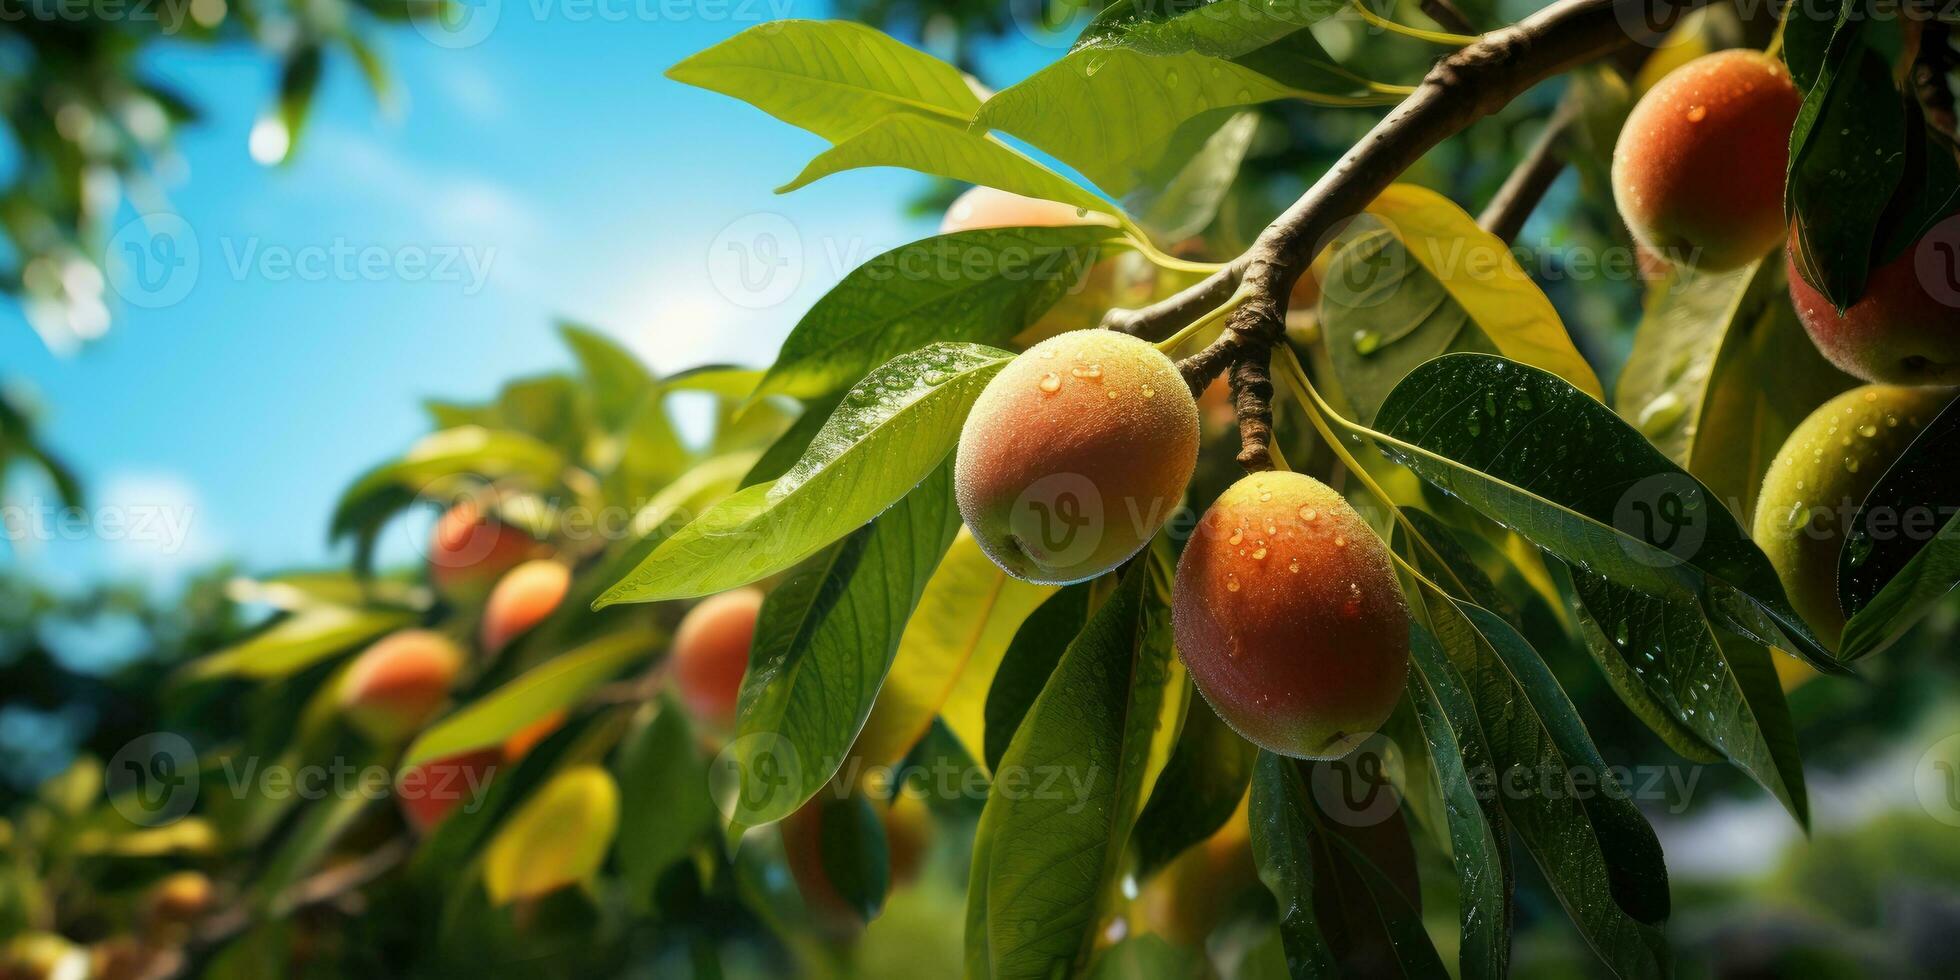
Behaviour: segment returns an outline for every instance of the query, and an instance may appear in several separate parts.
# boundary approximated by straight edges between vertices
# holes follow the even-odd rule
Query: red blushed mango
[[[1385,546],[1342,496],[1317,480],[1296,473],[1266,472],[1246,476],[1221,495],[1200,521],[1179,562],[1174,591],[1173,624],[1177,647],[1196,685],[1221,718],[1247,739],[1272,751],[1297,758],[1330,759],[1344,755],[1385,722],[1404,688],[1409,654],[1408,611]]]
[[[393,744],[418,731],[447,699],[451,685],[465,660],[462,651],[442,634],[421,630],[403,630],[382,638],[359,655],[343,678],[340,691],[341,706],[349,723],[376,743]]]
[[[1801,322],[1821,353],[1841,370],[1867,381],[1903,385],[1960,386],[1960,218],[1944,220],[1895,259],[1870,271],[1863,295],[1841,314],[1827,298],[1800,276],[1794,258],[1789,260],[1788,278],[1791,297]],[[1793,257],[1796,250],[1794,234],[1790,250]]]
[[[1173,514],[1195,467],[1199,440],[1198,406],[1174,363],[1150,343],[1119,332],[1095,329],[1069,332],[1035,345],[1012,361],[983,389],[964,425],[956,456],[955,492],[963,520],[987,555],[1009,574],[1036,583],[1077,583],[1109,571],[1139,551]]]
[[[1629,113],[1614,150],[1611,179],[1619,212],[1638,242],[1676,262],[1711,270],[1734,269],[1766,254],[1784,238],[1783,198],[1789,139],[1801,98],[1782,62],[1756,51],[1730,50],[1699,57],[1670,73],[1650,89]]]
[[[479,801],[489,782],[506,763],[501,747],[489,747],[430,761],[407,770],[397,779],[395,790],[398,802],[406,818],[419,833],[428,834],[460,807]]]
[[[438,520],[433,530],[428,555],[429,579],[438,592],[453,601],[468,601],[482,597],[506,571],[539,555],[539,542],[523,531],[497,520],[475,501],[465,500],[446,511]]]
[[[571,581],[571,570],[560,562],[542,559],[519,564],[500,579],[486,602],[481,631],[483,647],[494,654],[513,639],[534,627],[552,614],[563,601]]]
[[[672,671],[682,701],[697,719],[724,727],[734,720],[741,682],[748,662],[749,649],[764,596],[758,589],[739,589],[709,597],[690,610],[682,620],[676,632],[672,648]]]

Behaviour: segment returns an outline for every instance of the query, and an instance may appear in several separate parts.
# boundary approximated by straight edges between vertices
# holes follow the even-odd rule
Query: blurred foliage
[[[127,201],[140,216],[169,211],[164,189],[183,164],[173,156],[173,135],[199,119],[197,100],[175,90],[147,63],[156,49],[169,44],[250,47],[278,65],[280,78],[252,138],[254,159],[273,164],[289,158],[297,146],[326,61],[345,59],[366,78],[378,97],[387,100],[392,83],[375,46],[375,30],[388,23],[436,16],[444,0],[201,0],[116,4],[74,4],[9,0],[0,19],[0,105],[11,140],[0,188],[0,228],[6,237],[0,260],[0,287],[13,295],[49,347],[62,352],[104,332],[112,317],[105,252]]]

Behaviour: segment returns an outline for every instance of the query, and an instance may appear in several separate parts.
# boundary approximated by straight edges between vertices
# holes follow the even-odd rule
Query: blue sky
[[[183,219],[198,247],[198,271],[182,301],[157,309],[120,304],[109,334],[67,357],[51,353],[10,307],[0,328],[0,378],[25,387],[44,408],[44,436],[82,475],[93,507],[177,514],[182,532],[26,542],[14,556],[30,572],[64,588],[111,574],[168,580],[224,555],[261,570],[333,560],[324,529],[334,497],[358,473],[426,432],[422,398],[483,399],[505,379],[565,364],[552,324],[561,317],[585,321],[620,338],[662,372],[710,361],[764,362],[801,311],[859,260],[931,231],[931,222],[903,217],[899,203],[918,178],[883,170],[844,174],[782,197],[771,193],[824,144],[745,105],[662,78],[674,61],[747,27],[740,1],[672,21],[659,3],[601,0],[624,18],[602,19],[577,0],[502,0],[495,29],[478,45],[450,50],[405,27],[383,34],[383,49],[400,85],[393,110],[380,108],[349,61],[333,60],[295,161],[281,168],[253,162],[248,138],[274,84],[276,69],[256,52],[182,47],[156,53],[153,70],[205,107],[207,119],[181,136],[163,204]],[[756,211],[782,215],[804,243],[799,285],[776,305],[751,310],[716,291],[707,267],[718,233]],[[354,250],[455,262],[446,272],[306,275],[280,263]],[[1058,52],[1020,40],[990,55],[985,73],[998,86],[1029,72]],[[799,0],[764,0],[753,9],[821,18],[828,6]]]

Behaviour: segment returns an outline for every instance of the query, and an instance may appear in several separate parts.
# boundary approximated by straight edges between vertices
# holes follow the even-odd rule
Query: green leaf
[[[1213,125],[1209,114],[1191,121],[1206,132],[1202,144],[1186,158],[1178,155],[1164,162],[1179,164],[1172,172],[1154,175],[1126,197],[1124,204],[1138,216],[1139,223],[1159,241],[1180,242],[1203,232],[1214,221],[1226,196],[1237,179],[1259,128],[1259,114],[1252,111],[1230,112],[1221,124]]]
[[[756,461],[753,467],[741,478],[740,487],[745,488],[777,479],[787,472],[806,451],[841,402],[846,392],[839,391],[829,395],[805,401],[800,415],[769,446]]]
[[[671,696],[662,695],[658,713],[622,746],[619,763],[621,798],[620,834],[616,842],[620,873],[630,901],[643,910],[650,909],[657,879],[713,827],[717,814],[709,789],[707,768],[699,754],[687,717]]]
[[[1586,942],[1619,977],[1667,976],[1670,962],[1661,925],[1668,916],[1670,900],[1664,863],[1653,831],[1597,751],[1575,709],[1542,660],[1517,631],[1492,612],[1451,599],[1423,585],[1418,587],[1430,629],[1472,698],[1491,760],[1491,771],[1473,774],[1496,794],[1505,813]]]
[[[849,170],[872,167],[897,167],[969,183],[991,186],[1026,196],[1070,204],[1081,210],[1115,216],[1121,213],[1117,206],[991,136],[941,124],[914,116],[894,116],[878,121],[814,158],[794,180],[778,188],[777,193],[788,193],[829,175]]]
[[[951,465],[947,463],[887,512],[815,558],[769,594],[759,617],[738,704],[738,737],[732,743],[741,804],[736,822],[752,827],[782,819],[811,798],[835,774],[862,729],[891,665],[906,623],[960,524],[952,499]],[[797,764],[783,767],[785,753]]]
[[[1843,642],[1843,654],[1848,660],[1867,655],[1892,643],[1960,582],[1960,557],[1955,554],[1960,497],[1954,488],[1952,475],[1960,458],[1960,398],[1948,403],[1888,469],[1847,524],[1850,529],[1839,557],[1838,578],[1840,605],[1850,616]]]
[[[1845,526],[1850,529],[1839,556],[1837,575],[1840,605],[1849,616],[1859,613],[1932,541],[1939,527],[1960,510],[1960,489],[1955,488],[1954,474],[1960,465],[1960,397],[1948,402],[1883,474]]]
[[[1356,77],[1337,68],[1306,27],[1344,7],[1340,0],[1313,0],[1301,5],[1271,5],[1252,0],[1220,0],[1200,6],[1174,6],[1175,17],[1149,18],[1157,8],[1115,6],[1088,29],[1068,56],[997,94],[980,109],[977,125],[1010,133],[1054,155],[1112,194],[1127,194],[1162,163],[1161,154],[1181,124],[1211,111],[1284,99],[1299,99],[1327,104],[1366,105],[1379,102]]]
[[[793,566],[877,516],[931,473],[953,448],[966,415],[983,387],[1010,359],[1006,352],[976,345],[937,344],[889,361],[856,386],[823,426],[802,458],[781,479],[737,491],[668,539],[632,573],[603,594],[595,605],[695,597],[738,587]]]
[[[1797,652],[1821,671],[1846,673],[1792,609],[1773,568],[1734,518],[1704,486],[1682,471],[1609,409],[1550,373],[1486,354],[1449,354],[1418,367],[1390,394],[1378,418],[1376,438],[1386,452],[1432,483],[1575,566],[1652,595],[1692,599],[1726,625],[1761,642]]]
[[[866,921],[877,918],[889,889],[889,853],[884,824],[870,801],[861,795],[853,794],[842,798],[828,797],[819,801],[821,807],[819,851],[825,878],[857,916]]]
[[[423,495],[438,495],[452,481],[471,476],[494,479],[517,478],[542,489],[556,486],[568,462],[559,450],[525,433],[471,426],[438,431],[420,440],[402,457],[369,470],[341,495],[330,522],[330,536],[335,540],[351,534],[357,536],[357,567],[366,568],[375,536],[388,518]]]
[[[642,404],[658,392],[658,383],[650,371],[632,354],[614,340],[592,329],[570,323],[562,323],[559,327],[560,336],[571,349],[585,379],[584,389],[592,400],[600,421],[610,430],[619,430],[642,411]]]
[[[1573,573],[1577,611],[1590,649],[1621,699],[1676,751],[1691,759],[1726,758],[1774,795],[1802,826],[1809,827],[1808,804],[1794,724],[1767,649],[1732,636],[1725,640],[1694,604],[1646,595],[1591,573]],[[1668,737],[1684,729],[1691,740]]]
[[[884,361],[942,340],[1003,346],[1079,283],[1098,259],[1112,231],[1104,227],[1053,227],[977,230],[933,237],[888,251],[858,267],[813,306],[795,326],[752,398],[774,395],[816,398],[844,390]]]
[[[1854,659],[1882,649],[1898,639],[1904,632],[1949,595],[1960,581],[1960,515],[1956,515],[1943,526],[1933,540],[1911,558],[1877,595],[1847,622],[1842,641],[1845,657]]]
[[[741,99],[786,122],[837,143],[878,120],[900,113],[963,128],[979,108],[979,100],[957,68],[909,47],[872,28],[845,21],[780,20],[758,25],[678,63],[666,73],[672,79]]]
[[[1409,684],[1410,696],[1444,800],[1446,822],[1458,884],[1460,921],[1459,976],[1465,980],[1497,980],[1508,975],[1515,883],[1509,847],[1509,823],[1497,798],[1475,780],[1496,771],[1477,710],[1463,681],[1427,629],[1412,629],[1412,669]]]
[[[1068,649],[1005,753],[978,827],[968,906],[968,962],[970,975],[1009,978],[1046,978],[1087,964],[1103,911],[1113,892],[1139,806],[1143,780],[1172,658],[1168,610],[1150,587],[1149,562],[1131,563],[1117,588]]]
[[[427,760],[446,758],[476,749],[500,745],[524,727],[552,713],[569,709],[599,686],[617,676],[630,665],[653,656],[657,635],[638,629],[615,632],[564,653],[515,678],[427,728],[409,747],[397,769],[404,772]]]
[[[681,371],[664,379],[662,383],[664,389],[672,392],[695,391],[709,393],[726,400],[737,401],[747,398],[763,375],[761,370],[726,364],[720,365],[703,365]]]
[[[1850,386],[1851,379],[1829,364],[1808,340],[1789,301],[1781,252],[1725,275],[1687,272],[1673,279],[1647,308],[1615,391],[1614,407],[1672,460],[1696,476],[1747,523],[1768,465],[1791,431],[1817,405]]]
[[[1798,261],[1805,277],[1842,311],[1862,295],[1884,212],[1903,176],[1906,164],[1906,117],[1887,57],[1875,47],[1888,37],[1895,48],[1901,28],[1897,18],[1876,18],[1860,0],[1847,0],[1838,14],[1838,24],[1821,56],[1815,79],[1806,91],[1792,130],[1786,185],[1786,213],[1791,215],[1800,246]]]
[[[1072,640],[1081,632],[1089,614],[1090,583],[1081,583],[1061,589],[1046,599],[1016,630],[1000,661],[986,696],[984,715],[984,755],[989,771],[996,770],[1012,739]]]
[[[283,618],[270,627],[233,646],[218,651],[190,663],[184,669],[185,680],[204,680],[221,677],[243,677],[262,680],[284,677],[412,624],[414,618],[404,611],[355,609],[332,605],[314,605]]]
[[[1590,395],[1602,392],[1596,376],[1575,348],[1554,306],[1517,262],[1504,242],[1479,227],[1461,208],[1437,192],[1411,184],[1394,184],[1382,192],[1363,215],[1345,229],[1321,285],[1319,309],[1326,352],[1350,404],[1362,422],[1371,422],[1391,388],[1417,366],[1447,351],[1493,352],[1553,372]]]
[[[1261,751],[1254,766],[1249,816],[1254,854],[1262,878],[1280,906],[1280,932],[1291,975],[1303,978],[1330,976],[1446,976],[1446,971],[1422,924],[1413,852],[1399,802],[1380,817],[1344,811],[1338,819],[1321,807],[1327,786],[1340,785],[1351,762],[1311,763],[1292,760]]]
[[[1137,878],[1146,878],[1191,846],[1196,845],[1224,826],[1246,794],[1256,749],[1225,724],[1202,698],[1193,698],[1189,706],[1173,752],[1136,824]]]

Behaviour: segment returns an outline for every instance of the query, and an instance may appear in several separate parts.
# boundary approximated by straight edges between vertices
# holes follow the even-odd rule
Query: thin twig
[[[1563,145],[1578,116],[1575,100],[1568,98],[1561,101],[1526,155],[1490,200],[1478,218],[1478,225],[1507,243],[1514,241],[1525,223],[1566,167]]]

